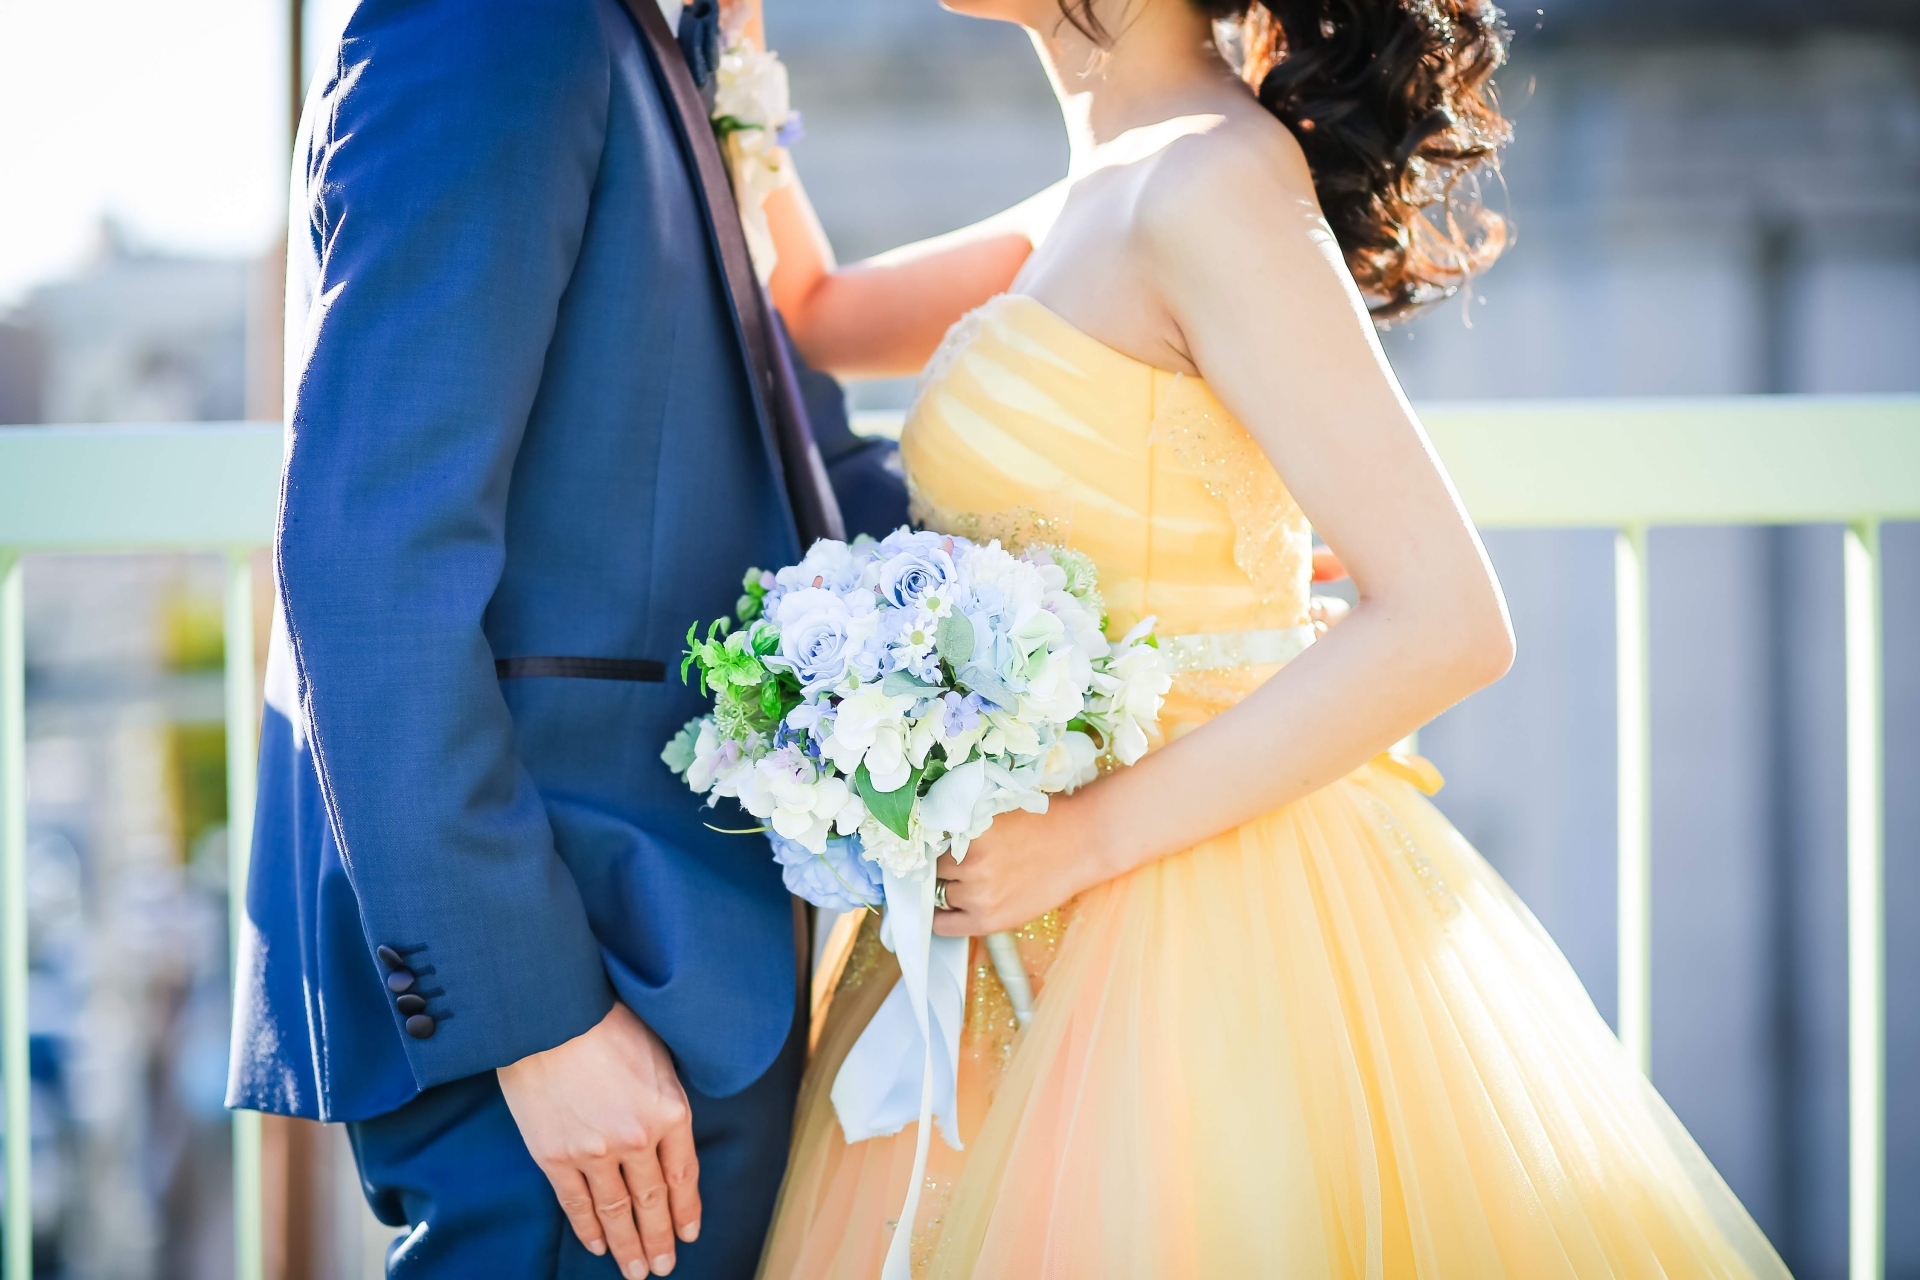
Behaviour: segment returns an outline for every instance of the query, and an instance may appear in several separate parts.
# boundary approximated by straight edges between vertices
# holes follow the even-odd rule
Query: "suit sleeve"
[[[514,463],[585,226],[606,129],[610,58],[595,6],[577,0],[363,0],[332,68],[309,102],[290,249],[311,298],[289,318],[289,439],[276,562],[307,732],[335,836],[360,905],[369,951],[385,945],[404,956],[431,1021],[402,1036],[421,1088],[492,1068],[563,1042],[597,1024],[614,1000],[576,883],[559,856],[540,795],[519,759],[482,621],[503,569],[505,518]],[[414,1004],[387,997],[399,1031]]]

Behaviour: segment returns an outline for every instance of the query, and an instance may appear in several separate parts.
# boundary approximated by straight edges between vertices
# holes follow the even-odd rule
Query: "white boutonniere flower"
[[[763,285],[770,279],[778,258],[764,208],[770,194],[794,180],[785,148],[801,135],[801,116],[791,108],[788,73],[777,55],[735,35],[723,52],[717,71],[712,120],[728,159],[745,236],[756,271]]]

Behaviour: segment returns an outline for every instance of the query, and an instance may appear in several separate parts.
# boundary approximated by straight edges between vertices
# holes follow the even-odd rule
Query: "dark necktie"
[[[682,10],[678,25],[677,39],[696,85],[711,103],[712,90],[722,50],[719,6],[717,0],[688,0]]]

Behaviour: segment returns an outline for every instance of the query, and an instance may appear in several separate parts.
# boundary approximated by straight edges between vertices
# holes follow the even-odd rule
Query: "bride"
[[[1501,251],[1501,222],[1472,199],[1472,172],[1507,136],[1488,81],[1505,54],[1498,11],[1469,0],[948,0],[949,8],[1026,27],[1056,88],[1073,142],[1069,181],[1046,197],[955,237],[842,271],[834,266],[801,191],[789,186],[768,209],[781,260],[771,288],[810,362],[843,374],[925,373],[901,443],[920,522],[969,537],[1067,542],[1096,558],[1114,635],[1155,614],[1162,634],[1210,634],[1166,699],[1161,749],[1037,814],[1004,814],[958,865],[943,858],[943,935],[1015,930],[1038,1000],[1022,1028],[976,941],[959,1079],[961,1150],[936,1141],[913,1221],[901,1222],[916,1133],[845,1141],[828,1096],[837,1069],[898,973],[873,924],[848,920],[830,949],[785,1185],[761,1270],[775,1280],[878,1276],[896,1230],[909,1232],[912,1274],[936,1278],[1784,1276],[1775,1253],[1601,1020],[1565,960],[1516,897],[1427,801],[1438,775],[1389,746],[1506,670],[1514,648],[1501,594],[1477,537],[1383,356],[1374,326],[1450,294]],[[1346,621],[1316,644],[1308,618],[1312,526],[1348,567],[1360,600]]]

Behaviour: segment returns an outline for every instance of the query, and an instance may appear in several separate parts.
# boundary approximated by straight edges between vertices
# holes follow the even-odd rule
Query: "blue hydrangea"
[[[825,853],[818,856],[796,841],[768,832],[776,861],[782,866],[784,883],[790,892],[817,906],[839,911],[881,906],[884,890],[880,867],[861,855],[861,842],[857,836],[830,839]]]

